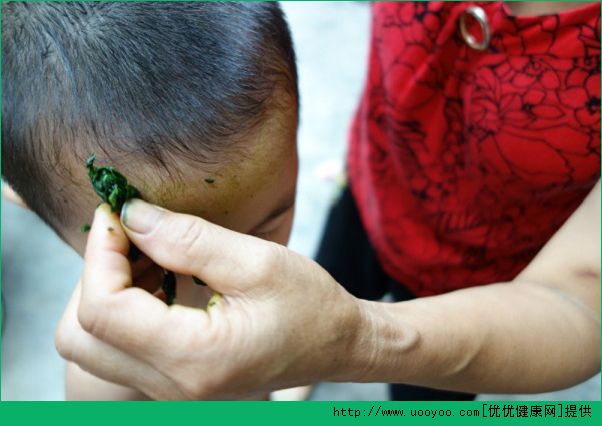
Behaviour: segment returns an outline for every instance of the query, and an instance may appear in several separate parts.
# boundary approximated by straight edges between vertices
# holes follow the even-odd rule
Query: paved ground
[[[358,3],[293,3],[284,6],[292,28],[298,55],[302,108],[299,147],[301,161],[298,206],[291,244],[293,249],[310,257],[314,252],[328,207],[334,193],[334,183],[321,178],[341,164],[345,150],[347,127],[363,82],[369,24],[368,6]],[[63,363],[54,350],[52,339],[54,329],[81,269],[81,259],[33,215],[3,201],[2,209],[2,287],[6,310],[2,343],[2,400],[59,400],[63,398]],[[319,400],[381,400],[387,398],[385,385],[376,384],[325,384],[317,386],[312,398]],[[482,399],[552,399],[585,400],[600,399],[600,376],[581,385],[559,393],[526,396],[482,395]]]

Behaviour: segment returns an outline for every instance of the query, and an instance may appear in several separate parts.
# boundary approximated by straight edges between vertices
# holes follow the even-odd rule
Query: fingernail
[[[111,223],[111,214],[110,207],[107,203],[102,203],[98,205],[95,211],[94,224],[100,223],[102,227],[108,227]]]
[[[161,210],[153,205],[145,202],[139,199],[130,199],[123,205],[121,213],[121,221],[125,227],[134,232],[142,234],[147,233],[155,226],[162,214]]]

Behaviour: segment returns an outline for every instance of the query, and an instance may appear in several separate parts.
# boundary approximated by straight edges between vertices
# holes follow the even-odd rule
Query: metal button
[[[465,9],[460,17],[459,23],[461,35],[468,46],[476,50],[481,51],[485,50],[489,45],[491,36],[487,16],[485,12],[481,7],[472,5]],[[482,36],[482,40],[478,41],[468,30],[467,25],[467,19],[469,16],[475,19],[481,28]]]

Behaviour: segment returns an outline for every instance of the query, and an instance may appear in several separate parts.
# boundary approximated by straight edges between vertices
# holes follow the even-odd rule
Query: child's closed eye
[[[276,228],[271,230],[259,232],[254,232],[252,235],[262,239],[269,240],[270,240],[277,234],[278,230],[278,228]]]

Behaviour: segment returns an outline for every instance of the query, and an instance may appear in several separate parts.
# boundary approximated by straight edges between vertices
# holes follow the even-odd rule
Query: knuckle
[[[259,281],[264,281],[274,275],[275,270],[278,268],[282,255],[281,251],[278,245],[270,243],[266,243],[260,245],[255,251],[254,258],[255,256],[255,264],[254,271],[255,279]]]
[[[182,254],[189,263],[197,259],[204,240],[206,236],[206,227],[202,226],[201,222],[197,220],[187,220],[184,226],[178,227],[178,232],[176,232],[173,239],[174,243],[178,248],[172,252],[177,252]]]
[[[181,388],[183,392],[189,399],[196,400],[218,399],[222,393],[222,381],[216,379],[213,375],[209,373],[202,378],[194,381],[190,381],[190,378],[181,382]]]
[[[197,329],[182,336],[179,344],[174,345],[173,356],[163,362],[161,366],[162,373],[171,378],[186,399],[197,400],[215,399],[223,395],[223,390],[227,382],[225,378],[224,370],[228,370],[223,362],[210,362],[217,360],[223,360],[222,341],[224,337],[217,328],[209,327],[201,332]],[[193,375],[190,368],[182,368],[190,365],[195,366]],[[171,311],[178,315],[178,309]],[[182,314],[187,315],[187,311],[181,311]],[[175,321],[180,324],[185,321]],[[183,317],[174,319],[181,320]]]
[[[57,351],[62,358],[69,360],[73,360],[73,334],[69,326],[67,326],[63,320],[61,322],[55,331],[54,338],[54,344]]]
[[[98,329],[98,325],[100,317],[96,308],[87,303],[82,302],[79,307],[77,314],[77,319],[82,329],[88,333],[94,335]]]
[[[183,391],[190,399],[195,400],[200,400],[207,399],[211,394],[211,390],[207,386],[205,382],[201,381],[196,381],[192,383],[183,383],[182,386]]]
[[[57,351],[62,358],[69,359],[69,340],[66,335],[65,331],[62,326],[59,325],[55,332],[54,337],[54,344]]]

